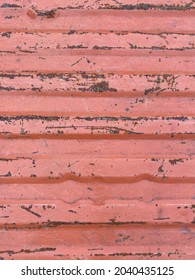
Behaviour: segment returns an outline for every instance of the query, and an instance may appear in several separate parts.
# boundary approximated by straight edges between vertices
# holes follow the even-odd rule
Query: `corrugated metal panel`
[[[131,0],[116,1],[112,0],[32,1],[23,0],[8,2],[0,1],[0,99],[0,251],[0,259],[184,259],[195,259],[195,144],[194,140],[195,50],[195,2],[176,0]]]

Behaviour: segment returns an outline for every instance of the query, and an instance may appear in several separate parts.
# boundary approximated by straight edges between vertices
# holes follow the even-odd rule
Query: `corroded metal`
[[[195,118],[194,109],[195,87],[195,1],[167,0],[126,0],[120,1],[108,0],[34,1],[20,0],[15,3],[0,1],[0,186],[0,259],[195,259]]]

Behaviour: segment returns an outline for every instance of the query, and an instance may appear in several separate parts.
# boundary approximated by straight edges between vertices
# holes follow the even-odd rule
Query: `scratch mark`
[[[80,58],[80,59],[76,61],[76,62],[71,65],[72,66],[73,66],[79,63],[83,58]]]
[[[57,248],[49,247],[45,247],[41,248],[32,250],[26,249],[22,249],[19,251],[14,251],[10,250],[4,251],[0,251],[0,254],[6,254],[6,253],[10,255],[14,254],[27,253],[25,254],[33,253],[42,252],[51,251],[55,251],[56,249]]]
[[[40,218],[41,216],[41,215],[31,210],[32,206],[29,206],[29,208],[22,205],[21,208],[34,215]]]

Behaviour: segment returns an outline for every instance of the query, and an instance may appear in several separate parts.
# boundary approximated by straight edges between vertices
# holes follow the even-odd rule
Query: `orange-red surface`
[[[167,0],[128,0],[118,1],[110,0],[32,1],[22,0],[5,2],[0,0],[0,217],[0,259],[195,259],[195,113],[194,109],[195,87],[195,1]]]

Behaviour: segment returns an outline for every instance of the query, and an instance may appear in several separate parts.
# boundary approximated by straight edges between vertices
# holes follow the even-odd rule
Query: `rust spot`
[[[109,83],[105,81],[102,81],[102,82],[92,85],[89,89],[90,91],[99,92],[105,92],[107,91],[112,92],[116,92],[118,91],[114,88],[110,88],[109,85]]]
[[[180,162],[184,162],[184,159],[172,159],[174,160],[169,160],[169,162],[173,165],[175,165]]]
[[[27,12],[27,14],[30,18],[35,19],[37,16],[35,12],[31,9],[28,9]]]
[[[55,18],[56,14],[56,9],[51,9],[53,10],[45,11],[40,11],[36,10],[38,16],[42,16],[47,18],[48,19]]]

